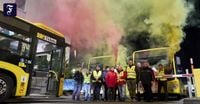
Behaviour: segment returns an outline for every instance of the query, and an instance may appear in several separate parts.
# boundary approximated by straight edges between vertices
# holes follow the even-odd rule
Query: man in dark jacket
[[[154,79],[154,75],[152,70],[149,65],[148,61],[146,61],[143,63],[143,67],[141,71],[140,72],[140,79],[142,84],[144,88],[144,100],[148,102],[149,102],[153,100],[152,96],[152,92],[151,85],[152,87],[152,82]]]
[[[92,82],[93,86],[93,100],[99,100],[100,98],[100,91],[102,83],[102,71],[100,69],[100,65],[96,65],[96,70],[93,71],[91,77]]]
[[[73,94],[72,95],[72,99],[74,100],[78,100],[79,102],[80,98],[80,91],[81,91],[84,79],[83,75],[81,71],[81,68],[77,69],[77,70],[74,75],[73,77],[75,81],[74,86]]]
[[[107,87],[105,78],[107,73],[108,73],[109,69],[109,66],[106,66],[102,73],[102,80],[103,84],[102,82],[103,88],[103,92],[102,96],[103,100],[107,101]]]

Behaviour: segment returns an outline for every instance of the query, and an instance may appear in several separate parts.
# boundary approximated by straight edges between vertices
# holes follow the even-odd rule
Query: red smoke
[[[118,26],[117,28],[117,25],[112,23],[112,24],[109,25],[107,29],[108,34],[107,32],[108,35],[107,40],[109,45],[112,46],[113,53],[115,57],[115,65],[117,63],[118,51],[118,47],[121,37],[122,33],[121,35],[122,32]]]
[[[79,54],[81,52],[85,54],[89,53],[92,49],[98,48],[98,44],[103,43],[101,42],[106,42],[113,50],[114,55],[117,57],[117,50],[121,35],[122,32],[118,26],[116,25],[108,18],[109,23],[105,23],[106,25],[101,26],[102,24],[96,18],[99,14],[94,10],[93,6],[89,5],[89,3],[85,0],[49,0],[48,5],[47,5],[43,2],[40,2],[40,6],[41,4],[42,3],[48,8],[44,9],[43,7],[35,7],[30,18],[31,20],[41,22],[53,28],[54,28],[62,33],[66,36],[66,38],[70,39],[71,43],[73,49],[77,49]],[[105,16],[108,14],[104,13],[100,14]],[[38,12],[41,8],[44,11]],[[40,16],[40,18],[37,17]],[[100,21],[103,22],[105,21]]]
[[[97,34],[97,30],[95,17],[92,12],[87,6],[83,0],[74,0],[76,1],[64,2],[63,3],[65,4],[61,4],[62,2],[57,2],[59,6],[58,5],[57,9],[50,14],[50,17],[52,17],[53,21],[50,21],[54,24],[50,24],[60,31],[65,34],[67,38],[70,38],[71,42],[73,48],[81,50],[86,50],[92,48],[93,44],[98,41],[101,37]]]

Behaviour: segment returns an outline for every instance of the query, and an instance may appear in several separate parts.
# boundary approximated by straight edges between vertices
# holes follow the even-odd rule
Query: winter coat
[[[120,71],[122,72],[117,72],[117,78],[118,76],[117,83],[118,85],[122,85],[126,83],[127,73],[124,71]]]
[[[102,78],[103,82],[104,84],[105,82],[106,75],[108,71],[107,70],[103,70]]]
[[[142,68],[140,68],[136,67],[136,80],[137,84],[141,79],[140,76],[141,78],[141,72]]]
[[[99,71],[97,71],[95,70],[92,72],[91,79],[92,80],[92,83],[99,83],[99,84],[102,83],[102,71],[99,70]],[[96,74],[99,75],[98,79],[94,78],[97,77]],[[97,73],[95,74],[95,73]]]
[[[109,71],[106,75],[106,84],[108,88],[111,88],[112,86],[112,88],[117,86],[117,74],[113,71]]]
[[[155,79],[154,74],[152,69],[147,67],[148,68],[143,68],[140,72],[140,79],[143,84],[151,84],[151,80],[152,81]]]
[[[82,84],[84,80],[84,78],[82,72],[78,71],[76,71],[73,77],[76,82],[80,84]]]

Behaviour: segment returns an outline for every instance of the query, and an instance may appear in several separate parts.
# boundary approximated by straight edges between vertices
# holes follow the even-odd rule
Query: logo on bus
[[[17,14],[17,5],[14,3],[4,3],[3,6],[3,12],[4,16],[16,16]]]
[[[37,33],[37,38],[44,40],[45,40],[54,44],[58,43],[57,42],[57,40],[52,38],[40,33]]]

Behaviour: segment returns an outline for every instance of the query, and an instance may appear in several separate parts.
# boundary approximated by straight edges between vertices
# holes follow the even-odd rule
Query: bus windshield
[[[134,63],[142,63],[144,61],[148,61],[151,67],[153,67],[157,69],[159,64],[163,64],[164,65],[166,69],[168,69],[167,73],[169,74],[173,73],[172,66],[173,66],[171,62],[170,64],[167,54],[167,49],[165,48],[163,49],[150,49],[138,51],[135,52],[134,57]]]

